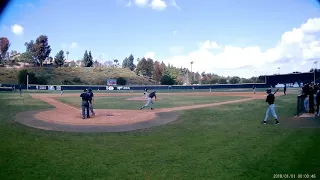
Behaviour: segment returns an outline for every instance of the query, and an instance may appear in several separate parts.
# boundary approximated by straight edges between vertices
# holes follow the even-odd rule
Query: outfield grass
[[[246,98],[247,97],[235,97],[203,96],[184,96],[164,95],[158,96],[159,100],[155,101],[154,108],[163,108],[183,106],[212,103],[221,102]],[[95,97],[94,108],[99,109],[139,109],[142,105],[146,104],[146,101],[127,100],[125,99],[131,98],[130,96],[126,97],[116,97],[108,96],[110,97],[104,96],[106,97]],[[80,97],[60,97],[56,99],[62,102],[76,107],[80,107],[82,101]],[[136,95],[131,97],[137,97]]]
[[[280,126],[262,125],[260,123],[264,116],[266,108],[265,101],[259,100],[238,104],[232,104],[201,109],[182,111],[178,120],[166,125],[138,131],[122,133],[71,133],[53,132],[26,127],[12,121],[14,115],[18,112],[33,109],[49,108],[51,106],[25,95],[23,101],[19,96],[8,94],[0,94],[0,179],[75,179],[79,180],[84,179],[131,179],[162,179],[207,179],[246,180],[250,179],[263,180],[272,179],[274,174],[289,173],[298,174],[316,174],[320,178],[320,131],[316,129],[285,129]],[[278,114],[281,119],[292,117],[295,113],[296,99],[294,95],[289,95],[284,97],[277,97],[276,101]]]

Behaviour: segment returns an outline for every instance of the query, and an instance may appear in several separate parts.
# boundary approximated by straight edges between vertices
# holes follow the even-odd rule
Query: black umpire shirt
[[[88,93],[85,92],[81,94],[80,97],[81,97],[83,102],[88,102],[90,98],[90,95],[89,97]]]

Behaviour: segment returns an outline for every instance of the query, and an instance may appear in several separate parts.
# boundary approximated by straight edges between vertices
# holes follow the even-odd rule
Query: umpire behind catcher
[[[89,103],[90,97],[88,93],[87,94],[87,90],[86,88],[82,94],[80,94],[80,96],[82,99],[82,118],[85,119],[85,117],[90,118],[89,113]]]

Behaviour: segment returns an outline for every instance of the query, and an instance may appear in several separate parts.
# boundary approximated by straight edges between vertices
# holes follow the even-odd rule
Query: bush
[[[171,76],[165,75],[161,78],[160,83],[161,81],[161,85],[174,85],[175,83],[175,81]]]
[[[121,77],[117,78],[117,84],[120,85],[126,85],[127,81],[125,78]]]
[[[37,84],[38,82],[38,81],[34,73],[30,72],[29,72],[25,69],[24,69],[20,71],[19,72],[18,76],[19,84],[23,84],[26,85],[27,83],[27,75],[29,75],[29,84]]]
[[[48,85],[48,78],[44,76],[38,76],[37,79],[37,84],[42,85]]]
[[[82,83],[81,79],[78,77],[74,77],[72,80],[73,82],[78,83]]]

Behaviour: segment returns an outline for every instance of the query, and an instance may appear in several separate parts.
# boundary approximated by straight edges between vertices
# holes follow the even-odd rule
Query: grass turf
[[[26,127],[12,121],[14,115],[18,112],[33,109],[49,108],[50,106],[27,95],[22,98],[12,94],[0,95],[0,179],[7,179],[119,179],[123,180],[128,179],[228,179],[246,180],[251,179],[263,180],[273,178],[274,174],[306,174],[315,174],[320,177],[320,133],[318,129],[288,129],[277,126],[260,124],[266,109],[266,104],[262,99],[249,102],[194,110],[182,111],[178,120],[167,125],[138,131],[122,133],[71,133],[53,132]],[[281,120],[294,116],[296,104],[295,96],[289,95],[285,97],[276,97],[276,110]]]
[[[185,96],[163,95],[159,96],[157,97],[162,99],[155,101],[155,105],[150,105],[150,107],[159,108],[163,108],[183,106],[210,103],[220,102],[246,98],[244,97],[229,97],[223,96],[225,97],[213,96]],[[95,101],[94,106],[95,109],[138,109],[147,102],[145,101],[125,100],[132,97],[114,97],[108,96],[110,97],[104,96],[106,97],[95,97]],[[81,98],[75,97],[60,97],[56,99],[67,104],[80,108],[81,102]]]

